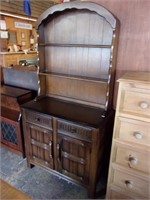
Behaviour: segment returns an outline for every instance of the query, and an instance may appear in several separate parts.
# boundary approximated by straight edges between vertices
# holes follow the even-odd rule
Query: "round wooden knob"
[[[143,137],[143,133],[139,132],[134,132],[134,134],[133,134],[136,139],[142,139]]]
[[[125,183],[127,187],[131,189],[132,187],[133,189],[133,184],[130,180],[126,180]]]
[[[149,104],[148,106],[148,102],[144,101],[142,101],[140,102],[140,106],[143,110],[144,109],[148,108]]]
[[[137,165],[138,160],[136,160],[138,159],[132,156],[129,156],[129,162],[133,165]]]

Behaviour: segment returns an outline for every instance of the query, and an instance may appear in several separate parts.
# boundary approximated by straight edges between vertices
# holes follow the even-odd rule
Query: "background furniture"
[[[14,150],[18,153],[20,153],[24,156],[23,157],[25,156],[24,143],[23,135],[22,131],[21,122],[21,110],[20,105],[34,98],[35,97],[34,93],[30,90],[28,90],[11,86],[6,85],[2,85],[1,88],[1,115],[0,119],[1,123],[1,131],[0,136],[2,144]]]
[[[26,67],[21,67],[17,66],[17,69],[9,68],[4,68],[2,69],[3,77],[4,81],[1,87],[1,120],[0,118],[1,124],[1,128],[0,137],[2,144],[17,152],[18,153],[23,155],[23,157],[25,156],[24,143],[22,128],[21,114],[21,110],[20,106],[24,103],[33,99],[37,96],[38,90],[38,81],[37,72],[35,68],[31,70],[26,70],[29,68],[27,68],[23,70],[21,69]]]
[[[31,51],[26,54],[22,51],[23,52],[0,52],[0,66],[4,67],[8,67],[12,66],[19,65],[20,60],[36,59],[37,59],[37,52],[33,51],[35,52],[31,52]]]
[[[108,11],[97,4],[85,2],[72,1],[72,2],[59,4],[48,9],[40,16],[37,22],[39,61],[40,93],[40,97],[22,106],[26,151],[28,166],[38,165],[65,179],[85,186],[88,190],[89,197],[95,197],[97,183],[102,173],[103,164],[107,170],[111,137],[113,125],[114,113],[112,109],[112,101],[116,54],[119,24],[118,20]]]
[[[119,88],[115,121],[115,125],[114,130],[110,164],[109,170],[109,174],[106,199],[150,199],[150,164],[149,160],[150,156],[150,95],[150,73],[146,72],[129,72],[119,79]]]

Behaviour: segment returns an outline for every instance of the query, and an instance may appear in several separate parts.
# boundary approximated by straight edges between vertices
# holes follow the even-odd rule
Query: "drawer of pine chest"
[[[150,146],[150,123],[141,121],[128,118],[122,117],[117,117],[116,125],[115,130],[115,137],[118,139],[125,140],[123,141],[131,142],[135,143],[139,145],[140,144]]]
[[[122,89],[121,93],[121,97],[119,109],[120,112],[127,113],[134,115],[136,115],[142,117],[150,117],[150,89],[136,88],[136,86],[132,86],[131,84],[130,88],[127,84],[127,88],[125,85]]]
[[[78,138],[83,139],[87,141],[91,141],[92,137],[92,128],[80,125],[78,125],[74,123],[68,121],[62,120],[58,120],[58,132],[69,136]]]
[[[148,176],[150,172],[150,151],[148,152],[138,151],[137,152],[135,148],[131,149],[116,145],[118,146],[114,147],[116,148],[116,156],[115,161],[116,163],[124,166],[129,169],[132,169],[137,170],[141,172],[146,173]],[[148,151],[148,146],[147,149]]]
[[[34,112],[28,111],[25,112],[27,122],[36,124],[37,125],[42,126],[48,128],[50,128],[51,130],[52,126],[52,118],[49,116],[48,116]]]
[[[117,199],[121,200],[124,199],[130,200],[128,199],[132,200],[130,199],[134,199],[136,198],[132,198],[128,196],[127,197],[127,193],[126,195],[118,192],[119,191],[114,191],[113,188],[110,192],[110,199],[116,200]],[[108,197],[108,199],[109,199],[109,198]]]
[[[149,183],[148,178],[146,179],[142,177],[141,177],[128,173],[123,172],[125,171],[115,170],[114,171],[113,185],[117,186],[123,189],[123,191],[127,193],[127,194],[130,193],[136,194],[137,197],[139,194],[139,197],[142,196],[148,199],[149,199],[150,195],[150,192],[149,187],[150,187]]]

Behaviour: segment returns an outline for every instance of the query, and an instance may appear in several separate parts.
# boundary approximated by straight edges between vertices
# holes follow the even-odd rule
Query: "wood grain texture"
[[[16,199],[20,200],[18,199],[24,200],[22,199],[30,200],[32,199],[25,194],[13,187],[7,183],[0,179],[0,183],[1,199],[5,200],[8,199]]]
[[[114,199],[116,192],[116,199],[118,199],[119,197],[118,193],[120,193],[120,198],[123,194],[123,199],[149,199],[150,195],[149,186],[150,185],[149,178],[149,172],[150,164],[149,160],[150,154],[149,134],[150,126],[149,110],[150,100],[150,86],[150,79],[148,79],[150,74],[146,73],[135,72],[133,73],[129,72],[120,79],[119,80],[119,90],[117,100],[117,106],[114,126],[114,130],[112,142],[110,162],[109,169],[109,173],[107,185],[107,192],[106,199]],[[126,194],[129,196],[127,198]]]
[[[122,76],[126,71],[150,71],[150,59],[149,55],[150,49],[150,45],[148,45],[150,42],[150,29],[149,25],[150,11],[150,0],[133,0],[135,1],[127,0],[90,0],[103,6],[107,9],[111,11],[120,21],[121,26],[120,31],[119,40],[119,44],[117,57],[116,72],[116,80]],[[32,17],[38,17],[45,9],[50,7],[52,2],[44,1],[44,3],[40,1],[36,1],[36,5],[35,6],[33,0],[31,6],[33,10]],[[6,11],[13,12],[14,10],[13,6],[14,2],[9,3],[2,1],[1,4],[1,9]],[[116,82],[115,86],[114,103],[114,109],[116,106],[116,98],[118,89],[118,85]],[[17,7],[15,7],[15,12],[18,13],[19,11],[18,7],[20,2],[17,2]],[[60,1],[54,1],[53,2],[57,3]],[[35,15],[34,13],[34,9],[36,9]],[[44,5],[46,7],[43,9]]]
[[[149,24],[150,12],[150,1],[148,0],[133,0],[135,1],[127,0],[93,0],[91,1],[102,5],[103,6],[115,15],[119,20],[121,25],[120,29],[119,40],[119,44],[117,56],[116,73],[116,80],[122,76],[126,71],[150,71],[150,58],[149,54],[150,50],[150,36],[150,28]],[[114,107],[116,107],[116,98],[118,87],[118,83],[115,84]]]

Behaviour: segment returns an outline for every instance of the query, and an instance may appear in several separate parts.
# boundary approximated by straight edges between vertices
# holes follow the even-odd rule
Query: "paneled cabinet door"
[[[29,162],[33,164],[35,164],[37,163],[44,167],[47,167],[52,169],[54,168],[53,159],[53,145],[52,134],[51,130],[46,130],[48,129],[43,128],[27,123],[26,127],[27,129],[28,136],[27,140],[28,142],[26,145],[28,149],[29,153],[27,153],[27,159],[29,159]]]
[[[86,142],[76,139],[60,134],[58,134],[57,154],[58,169],[57,170],[61,173],[78,181],[85,184],[88,184],[89,180],[89,176],[90,160],[90,156],[91,144],[87,142]]]

